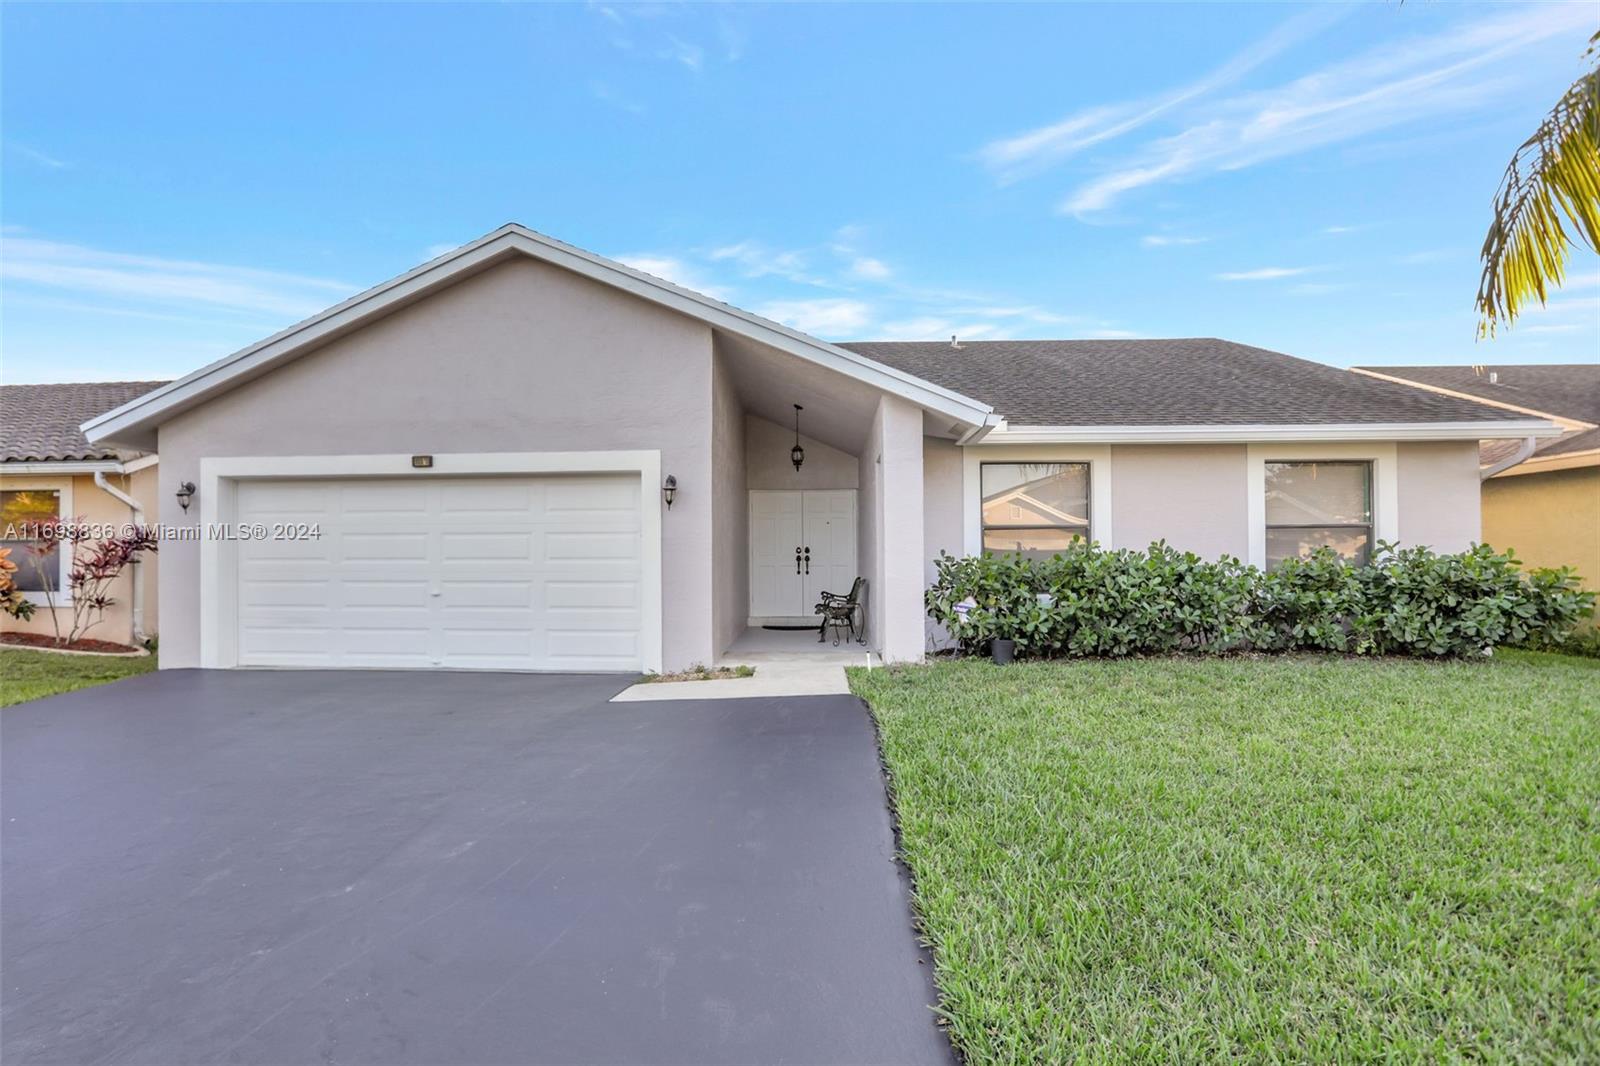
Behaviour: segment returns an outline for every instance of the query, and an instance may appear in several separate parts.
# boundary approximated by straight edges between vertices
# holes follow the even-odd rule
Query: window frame
[[[1376,532],[1374,492],[1376,475],[1374,461],[1363,459],[1301,459],[1267,458],[1263,465],[1263,492],[1268,469],[1273,466],[1309,466],[1313,465],[1362,467],[1366,470],[1365,486],[1365,501],[1366,521],[1359,523],[1344,522],[1300,523],[1275,523],[1268,520],[1265,524],[1266,541],[1270,544],[1270,533],[1275,530],[1318,530],[1327,529],[1350,530],[1362,530],[1366,532],[1368,554],[1365,565],[1370,563],[1376,548]]]
[[[64,521],[76,514],[73,508],[73,478],[39,478],[30,475],[24,484],[18,484],[16,479],[10,479],[0,484],[0,491],[57,491],[59,504],[58,517]],[[71,545],[63,541],[57,548],[59,569],[56,588],[51,594],[56,606],[69,606],[72,602],[71,591],[67,584],[71,571]],[[18,590],[37,608],[48,609],[49,603],[43,590]]]
[[[1088,491],[1089,502],[1088,527],[1084,535],[1089,542],[1109,546],[1112,542],[1111,473],[1111,446],[1107,444],[980,444],[963,447],[962,530],[962,547],[965,554],[975,556],[983,553],[983,536],[981,466],[991,464],[1087,464],[1089,480]]]
[[[1247,561],[1261,569],[1266,569],[1266,463],[1303,462],[1366,461],[1370,464],[1369,494],[1372,526],[1371,535],[1373,552],[1380,541],[1396,542],[1400,540],[1399,517],[1397,444],[1393,441],[1333,442],[1293,445],[1258,443],[1248,444],[1246,464],[1249,552]]]
[[[1028,460],[991,458],[979,460],[980,537],[985,539],[990,531],[1015,532],[1063,531],[1069,532],[1069,540],[1081,537],[1086,543],[1091,541],[1095,508],[1093,499],[1094,471],[1091,463],[1085,460]],[[1029,466],[1083,467],[1086,486],[1085,498],[1086,510],[1085,521],[1080,525],[1053,525],[1033,523],[1026,523],[999,525],[984,522],[982,518],[983,496],[983,470],[989,467],[1024,467]],[[994,551],[985,547],[984,551]]]

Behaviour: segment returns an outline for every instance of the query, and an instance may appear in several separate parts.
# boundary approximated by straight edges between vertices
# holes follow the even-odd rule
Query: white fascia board
[[[1288,441],[1413,441],[1470,440],[1558,436],[1564,431],[1552,422],[1540,419],[1483,422],[1205,425],[1017,427],[1001,426],[973,446],[980,447],[1010,443],[1238,443]]]
[[[10,462],[0,463],[0,476],[72,475],[102,473],[124,473],[124,464],[116,460],[57,460],[53,461]]]
[[[114,440],[141,447],[154,447],[154,426],[167,417],[193,406],[308,349],[351,331],[370,319],[400,307],[454,281],[517,254],[527,255],[756,341],[836,371],[966,424],[979,424],[993,409],[988,405],[643,272],[552,239],[516,224],[508,224],[473,242],[359,294],[304,321],[88,421],[80,427],[91,442]]]

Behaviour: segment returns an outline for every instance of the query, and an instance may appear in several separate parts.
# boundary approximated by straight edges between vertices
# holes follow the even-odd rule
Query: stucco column
[[[879,534],[877,538],[879,586],[876,591],[879,623],[878,644],[885,661],[921,662],[925,650],[924,599],[923,416],[920,408],[898,397],[882,396],[876,421],[879,476]]]

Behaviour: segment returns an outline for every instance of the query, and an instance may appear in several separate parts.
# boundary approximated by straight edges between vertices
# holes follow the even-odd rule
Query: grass
[[[0,708],[47,696],[102,684],[154,670],[157,664],[156,656],[125,658],[57,654],[0,647]]]
[[[685,670],[668,674],[646,673],[641,679],[641,683],[696,681],[752,677],[755,673],[755,668],[748,665],[741,665],[730,667],[708,667],[702,664],[696,664]]]
[[[968,1063],[1278,1061],[1600,1061],[1600,661],[1504,651],[1493,662],[1429,663],[1313,657],[1018,664],[1002,668],[975,660],[850,674],[878,721],[923,932],[934,951],[947,1029]]]

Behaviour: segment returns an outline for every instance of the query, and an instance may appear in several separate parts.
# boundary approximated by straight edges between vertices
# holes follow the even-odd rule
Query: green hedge
[[[1042,561],[1011,554],[956,558],[941,552],[935,585],[927,591],[927,611],[968,652],[978,652],[993,638],[1014,639],[1020,656],[1119,656],[1187,652],[1323,650],[1352,653],[1443,657],[1479,654],[1498,645],[1556,646],[1594,609],[1595,593],[1582,591],[1572,569],[1522,571],[1514,556],[1482,545],[1454,555],[1380,543],[1370,566],[1353,565],[1326,549],[1265,572],[1229,556],[1212,562],[1157,541],[1145,551],[1109,550],[1076,541],[1070,549]]]

